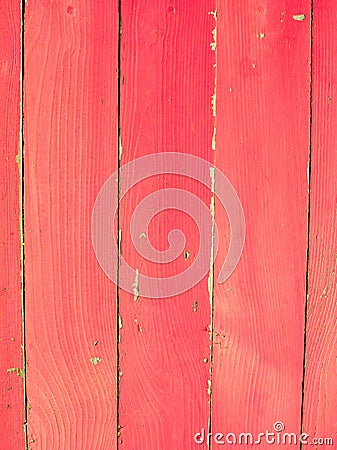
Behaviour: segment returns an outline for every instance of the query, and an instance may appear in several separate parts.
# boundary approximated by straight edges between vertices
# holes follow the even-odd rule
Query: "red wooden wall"
[[[0,23],[4,38],[0,43],[1,105],[0,145],[1,165],[1,291],[0,318],[1,450],[38,449],[216,449],[226,433],[251,433],[256,437],[267,430],[309,435],[307,442],[318,448],[333,448],[328,441],[314,442],[315,438],[332,438],[337,444],[336,247],[337,194],[336,105],[337,6],[330,0],[229,0],[101,1],[28,0],[22,7],[23,23],[19,2],[2,2]],[[102,236],[103,249],[116,240],[112,277],[119,280],[119,288],[103,271],[92,244],[92,213],[99,190],[110,176],[120,201],[111,236]],[[233,233],[222,201],[219,171],[226,175],[239,196],[245,216],[246,232],[244,249],[237,268],[223,284],[217,281]],[[182,191],[190,192],[201,201],[196,212],[201,215],[206,207],[213,228],[218,227],[219,247],[214,263],[209,259],[216,240],[201,241],[196,220],[184,211],[163,207],[172,191],[176,202],[184,197]],[[187,290],[178,288],[175,296],[155,295],[155,282],[144,279],[144,275],[160,279],[177,275],[201,261],[207,257],[207,274]],[[185,176],[184,161],[172,170],[159,159],[167,151],[201,158],[216,169],[212,185]],[[169,251],[168,233],[173,229],[183,230],[186,239],[180,256],[166,265],[143,257],[140,250],[149,241],[158,252]],[[138,222],[153,214],[149,227],[136,236],[131,231],[133,213],[139,204],[146,206]],[[153,154],[160,156],[153,164],[138,162],[138,158]],[[134,269],[132,281],[124,277],[124,260]],[[240,447],[268,448],[265,442],[236,444]],[[143,179],[123,196],[123,187],[133,184],[138,176]],[[20,246],[20,227],[24,222],[24,252]],[[196,158],[190,167],[203,176]],[[143,201],[153,192],[165,192],[162,196]],[[300,448],[305,444],[282,444],[283,448]],[[20,87],[22,81],[23,105],[20,119]],[[24,272],[21,276],[21,257],[24,253]],[[128,169],[136,159],[136,169]],[[141,175],[152,170],[150,178]]]

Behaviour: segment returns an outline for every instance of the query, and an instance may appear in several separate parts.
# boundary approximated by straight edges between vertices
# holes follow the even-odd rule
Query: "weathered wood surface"
[[[53,0],[30,0],[25,4],[24,63],[24,120],[25,328],[26,332],[28,449],[182,449],[208,448],[207,433],[212,432],[209,447],[216,448],[214,433],[262,433],[282,421],[286,432],[308,432],[311,438],[336,437],[336,204],[335,57],[337,49],[336,6],[329,0],[236,1],[188,0],[98,2]],[[24,449],[24,395],[23,376],[20,268],[20,158],[16,158],[20,140],[20,4],[4,1],[1,5],[1,28],[5,37],[0,44],[2,121],[0,126],[1,188],[3,244],[0,248],[1,272],[1,414],[2,432],[0,448],[13,450]],[[139,157],[170,152],[200,157],[226,175],[237,191],[245,212],[246,240],[240,263],[227,281],[219,285],[218,278],[228,247],[231,232],[220,194],[219,172],[212,171],[204,184],[182,174],[195,169],[202,180],[202,169],[197,159],[187,168],[182,158],[176,168],[158,159],[151,165],[137,161]],[[91,225],[93,206],[102,185],[120,167],[120,176],[114,175],[119,194],[138,177],[144,178],[124,195],[112,227],[116,242],[112,255],[120,249],[113,277],[119,279],[120,289],[105,275],[92,247]],[[206,275],[190,289],[166,298],[145,275],[160,279],[175,276],[200,261],[199,244],[204,249],[201,258],[208,258]],[[187,238],[180,256],[166,265],[140,255],[148,242],[161,253],[169,249],[168,233],[173,229],[181,229]],[[209,256],[216,240],[201,242],[196,217],[206,210],[213,214],[219,235],[219,248],[213,268]],[[192,193],[202,201],[191,216],[172,207],[172,189]],[[167,189],[165,194],[141,203],[149,194]],[[125,260],[134,271],[132,280],[125,275]],[[153,216],[148,228],[140,231],[145,216]],[[193,437],[204,429],[205,437],[199,444]],[[132,216],[139,204],[144,208],[134,222]],[[111,236],[102,236],[103,245],[110,246]],[[160,211],[170,197],[171,207]],[[333,448],[326,443],[318,448]],[[152,177],[143,176],[152,169]]]

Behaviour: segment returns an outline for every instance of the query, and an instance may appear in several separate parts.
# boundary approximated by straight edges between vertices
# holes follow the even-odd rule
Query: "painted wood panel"
[[[137,158],[153,153],[176,152],[198,156],[212,163],[214,156],[212,145],[214,122],[211,102],[214,91],[214,70],[215,56],[210,46],[214,21],[210,11],[214,10],[215,2],[206,0],[195,2],[176,0],[161,2],[152,0],[145,2],[121,1],[122,32],[121,41],[121,167]],[[167,298],[145,298],[141,292],[152,287],[134,279],[134,293],[129,294],[121,290],[119,296],[119,308],[121,325],[119,350],[120,382],[120,408],[119,417],[120,433],[119,448],[138,449],[195,449],[193,437],[202,423],[207,423],[209,418],[209,399],[208,386],[210,359],[210,303],[207,275],[199,284],[187,292]],[[158,161],[153,168],[159,175],[144,180],[130,191],[121,202],[120,217],[121,239],[121,255],[136,272],[158,278],[170,277],[182,272],[192,264],[197,255],[199,244],[198,226],[185,212],[170,209],[158,213],[139,236],[130,236],[130,218],[136,206],[151,192],[174,188],[192,192],[209,208],[212,193],[202,184],[181,175],[161,174],[165,168]],[[178,229],[185,233],[186,239],[184,250],[176,260],[169,264],[156,264],[141,257],[133,247],[132,239],[148,239],[157,250],[163,251],[169,248],[167,237],[171,229]],[[167,197],[149,201],[147,207],[153,212],[166,205]],[[131,184],[137,172],[136,170],[122,177],[121,182]],[[144,170],[143,163],[139,162],[138,171]],[[211,246],[210,241],[201,245]]]
[[[0,412],[1,433],[0,446],[5,449],[14,450],[24,448],[24,403],[22,333],[21,296],[20,229],[19,213],[20,209],[20,187],[21,182],[20,171],[21,166],[20,149],[20,92],[21,46],[20,38],[21,28],[21,19],[20,2],[4,0],[0,5],[0,27],[1,31],[0,52],[0,161],[0,203],[1,207],[0,224],[1,235],[0,252],[0,386],[1,393]]]
[[[337,402],[336,397],[337,325],[336,283],[337,241],[336,227],[337,215],[337,152],[336,143],[337,133],[336,129],[337,109],[336,103],[337,87],[337,33],[334,19],[337,13],[337,7],[334,2],[319,0],[314,3],[313,27],[312,92],[312,139],[311,162],[310,215],[310,233],[307,316],[304,397],[304,406],[303,429],[315,438],[333,438],[336,446],[337,438]],[[318,448],[331,448],[331,445],[323,445]]]
[[[259,432],[274,431],[274,423],[283,422],[286,432],[299,432],[301,416],[301,390],[303,366],[303,340],[306,270],[308,185],[307,172],[309,151],[310,95],[310,1],[252,1],[246,2],[229,1],[218,2],[217,39],[217,119],[216,166],[227,175],[235,187],[242,202],[246,220],[246,241],[241,261],[232,276],[222,285],[215,282],[230,235],[226,214],[218,201],[215,206],[216,223],[221,226],[222,244],[215,265],[214,320],[213,338],[214,360],[212,375],[212,432],[233,433],[250,432],[257,436]]]
[[[24,128],[25,152],[25,274],[27,357],[28,430],[28,440],[30,449],[110,449],[115,447],[117,437],[116,384],[116,289],[104,274],[96,260],[91,243],[91,214],[96,196],[104,181],[117,168],[117,68],[118,14],[116,2],[56,1],[42,1],[32,0],[26,4],[25,31],[25,124]]]

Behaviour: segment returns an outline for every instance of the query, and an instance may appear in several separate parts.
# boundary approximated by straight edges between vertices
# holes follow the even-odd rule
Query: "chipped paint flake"
[[[123,320],[120,314],[118,314],[118,319],[119,329],[122,329],[123,327]]]
[[[216,27],[212,30],[213,40],[210,44],[211,49],[214,51],[216,51],[217,45],[217,29]]]
[[[95,366],[99,364],[102,360],[100,357],[92,357],[91,359],[90,357],[90,361],[94,366],[95,364]]]
[[[211,99],[212,111],[212,115],[216,118],[217,85],[217,75],[215,70],[214,88],[214,92]],[[213,66],[216,70],[217,66],[217,55],[216,51],[217,47],[217,24],[214,29],[212,31],[213,40],[210,45],[212,50],[215,52],[215,62]],[[216,120],[215,118],[214,128],[212,138],[212,150],[216,151]],[[217,10],[213,10],[215,11],[210,11],[209,14],[213,16],[214,20],[217,21]]]
[[[215,51],[216,51],[217,43],[217,27],[215,26],[216,27],[212,30],[213,40],[210,45],[212,50]],[[213,10],[215,11],[210,11],[209,14],[213,16],[214,20],[217,21],[217,10]]]
[[[216,125],[214,125],[214,127],[212,139],[212,150],[214,150],[215,152],[216,148]]]
[[[208,278],[208,288],[210,304],[212,305],[213,303],[213,282],[214,278],[213,271],[213,266],[210,270]]]
[[[215,11],[209,11],[208,14],[213,16],[214,19],[217,20],[217,10],[213,10]]]
[[[123,148],[121,134],[119,137],[119,160],[123,159],[122,158],[123,152]]]
[[[24,378],[24,370],[22,368],[18,368],[16,367],[14,368],[9,368],[7,369],[7,373],[16,373],[18,377],[23,378]]]
[[[191,253],[191,252],[192,251],[188,250],[184,252],[184,258],[186,262],[189,258]]]
[[[214,167],[210,167],[210,171],[211,185],[211,191],[213,195],[212,197],[214,197],[215,189],[215,169]],[[212,214],[213,216],[214,214],[214,210]]]
[[[136,269],[135,280],[132,286],[133,291],[134,295],[134,301],[137,301],[139,297],[139,269]]]
[[[208,381],[208,387],[207,391],[209,396],[211,395],[212,391],[212,383],[210,379],[206,380]]]
[[[304,14],[301,14],[297,15],[293,15],[293,19],[297,21],[304,21],[306,17],[306,15]]]
[[[119,253],[121,256],[122,252],[122,231],[120,228],[118,231],[118,245]]]
[[[134,320],[137,325],[139,332],[143,333],[144,331],[142,324],[139,322],[137,318],[134,319]]]
[[[211,103],[212,105],[212,111],[213,117],[216,117],[216,87],[215,85],[214,94],[213,93]]]

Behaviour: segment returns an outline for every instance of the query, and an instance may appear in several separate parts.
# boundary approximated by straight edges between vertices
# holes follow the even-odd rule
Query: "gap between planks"
[[[313,82],[313,44],[314,46],[313,37],[314,11],[314,0],[311,0],[310,23],[310,72],[309,77],[310,81],[309,92],[309,141],[308,164],[308,188],[307,211],[307,240],[306,263],[305,297],[304,318],[303,354],[302,390],[300,418],[300,434],[303,430],[304,415],[305,395],[305,379],[306,373],[307,343],[308,308],[309,284],[309,268],[310,246],[310,221],[311,195],[310,197],[311,189],[312,161],[313,127],[312,119],[313,117],[313,90],[312,86]],[[302,441],[300,444],[300,450],[304,447]]]

